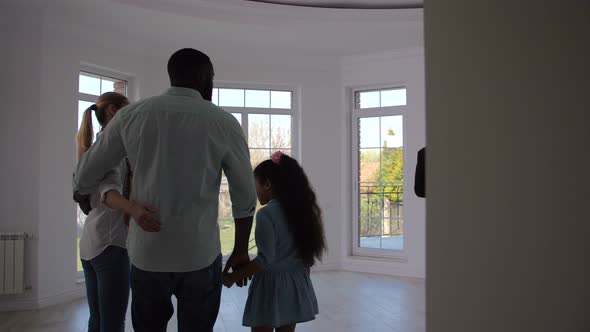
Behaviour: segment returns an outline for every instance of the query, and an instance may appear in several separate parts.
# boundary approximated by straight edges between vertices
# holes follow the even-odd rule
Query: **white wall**
[[[39,180],[39,218],[38,225],[39,247],[39,282],[37,286],[39,304],[43,306],[84,295],[84,286],[76,283],[76,247],[75,206],[72,200],[71,183],[72,174],[75,163],[75,144],[74,139],[77,128],[77,108],[78,74],[81,63],[96,64],[111,70],[121,72],[133,76],[131,98],[136,99],[141,95],[149,95],[161,91],[165,85],[166,79],[154,79],[153,74],[157,74],[159,67],[152,65],[151,58],[133,50],[126,49],[116,36],[104,36],[84,26],[74,25],[67,21],[60,20],[60,16],[48,10],[44,19],[42,51],[43,65],[40,77],[41,85],[41,102],[40,117],[42,125],[40,131]]]
[[[340,232],[343,243],[340,254],[342,268],[346,270],[387,274],[423,278],[425,274],[425,201],[414,194],[413,187],[417,151],[425,145],[424,67],[422,48],[417,48],[342,58],[342,85],[341,128],[340,133],[342,144],[340,145],[343,169],[341,175],[341,182],[344,189],[340,192],[343,203],[342,218]],[[410,112],[405,117],[404,168],[404,177],[406,185],[404,189],[404,213],[405,247],[406,253],[404,259],[394,261],[387,259],[369,259],[352,256],[352,194],[352,160],[350,139],[352,134],[351,121],[352,99],[350,89],[378,85],[397,85],[404,84],[407,88],[407,102]]]
[[[38,172],[39,158],[39,128],[40,86],[39,73],[41,69],[41,15],[21,8],[2,6],[0,10],[0,38],[3,42],[3,47],[0,53],[0,63],[4,64],[0,78],[0,106],[2,118],[0,122],[0,153],[3,157],[0,176],[0,232],[22,232],[37,233],[39,176]],[[37,284],[37,241],[26,241],[25,252],[25,285]],[[37,289],[28,290],[25,295],[5,297],[5,301],[23,301],[36,297]]]
[[[590,1],[546,1],[476,2],[468,0],[443,1],[427,0],[425,4],[425,48],[427,75],[427,141],[428,147],[427,182],[427,326],[429,332],[546,331],[590,331],[589,240],[590,157],[588,147],[590,140],[588,96],[590,69],[590,51],[588,43]]]
[[[165,68],[169,55],[176,49],[164,50],[146,54],[145,50],[122,42],[126,36],[97,30],[62,19],[64,14],[48,9],[43,16],[38,15],[37,33],[42,29],[44,35],[31,38],[23,45],[14,45],[14,56],[2,60],[9,67],[20,59],[19,51],[30,53],[32,59],[26,63],[38,65],[21,72],[15,66],[13,78],[22,73],[27,75],[16,80],[34,90],[8,90],[10,97],[9,122],[3,122],[4,135],[21,138],[26,133],[22,131],[23,110],[29,110],[33,119],[26,127],[34,136],[26,136],[29,146],[27,154],[2,140],[2,153],[22,155],[18,160],[12,161],[11,172],[5,174],[8,187],[23,188],[21,196],[9,201],[13,207],[2,210],[3,220],[29,219],[30,227],[24,229],[22,224],[14,225],[15,230],[27,230],[37,235],[38,248],[31,249],[28,271],[39,278],[28,280],[34,290],[28,298],[0,300],[0,308],[29,308],[54,304],[82,296],[85,288],[76,281],[75,206],[71,198],[71,178],[75,160],[75,148],[74,137],[76,132],[78,73],[81,64],[98,65],[109,70],[123,73],[132,77],[131,99],[135,99],[161,93],[169,86]],[[339,145],[337,122],[333,119],[339,115],[339,93],[340,65],[335,57],[318,57],[274,56],[270,52],[256,57],[232,57],[225,54],[211,54],[216,68],[216,80],[228,82],[246,82],[295,86],[300,94],[301,126],[306,128],[305,135],[300,137],[301,160],[318,193],[324,213],[330,252],[325,260],[326,266],[335,267],[340,244],[339,233],[330,229],[340,221],[341,202],[338,197],[340,173],[338,165],[326,169],[326,160],[340,160],[340,151],[332,147]],[[24,31],[22,37],[31,37],[32,32]],[[13,193],[4,188],[3,197]],[[331,128],[335,135],[324,135]],[[10,226],[3,222],[2,228]],[[27,100],[24,108],[22,99]]]

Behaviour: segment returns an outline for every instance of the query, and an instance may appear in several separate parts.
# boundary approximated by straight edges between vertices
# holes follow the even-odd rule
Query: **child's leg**
[[[291,324],[293,325],[280,326],[282,327],[276,328],[276,332],[294,332],[295,330],[296,324]]]
[[[253,332],[273,332],[273,328],[271,327],[252,327],[251,330]]]

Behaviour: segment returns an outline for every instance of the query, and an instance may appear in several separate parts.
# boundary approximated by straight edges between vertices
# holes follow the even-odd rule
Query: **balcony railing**
[[[378,237],[399,235],[403,235],[403,182],[361,182],[359,185],[359,237]]]

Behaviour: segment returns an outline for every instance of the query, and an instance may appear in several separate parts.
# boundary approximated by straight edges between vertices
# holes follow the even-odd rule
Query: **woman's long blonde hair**
[[[84,153],[89,149],[92,144],[94,133],[92,121],[92,111],[94,111],[97,119],[103,129],[107,123],[107,110],[110,105],[113,105],[117,111],[123,107],[129,104],[127,97],[121,94],[114,92],[107,92],[98,97],[97,102],[85,110],[79,130],[76,137],[78,161]]]

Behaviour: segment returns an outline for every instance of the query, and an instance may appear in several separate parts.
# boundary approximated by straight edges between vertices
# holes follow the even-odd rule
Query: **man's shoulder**
[[[212,110],[211,108],[210,116],[220,122],[223,126],[228,132],[238,133],[242,133],[242,128],[240,124],[236,118],[232,114],[217,106],[211,103]]]
[[[127,114],[130,114],[135,112],[146,107],[146,106],[158,101],[158,99],[162,96],[151,96],[153,97],[149,97],[142,99],[127,106],[123,109]]]

